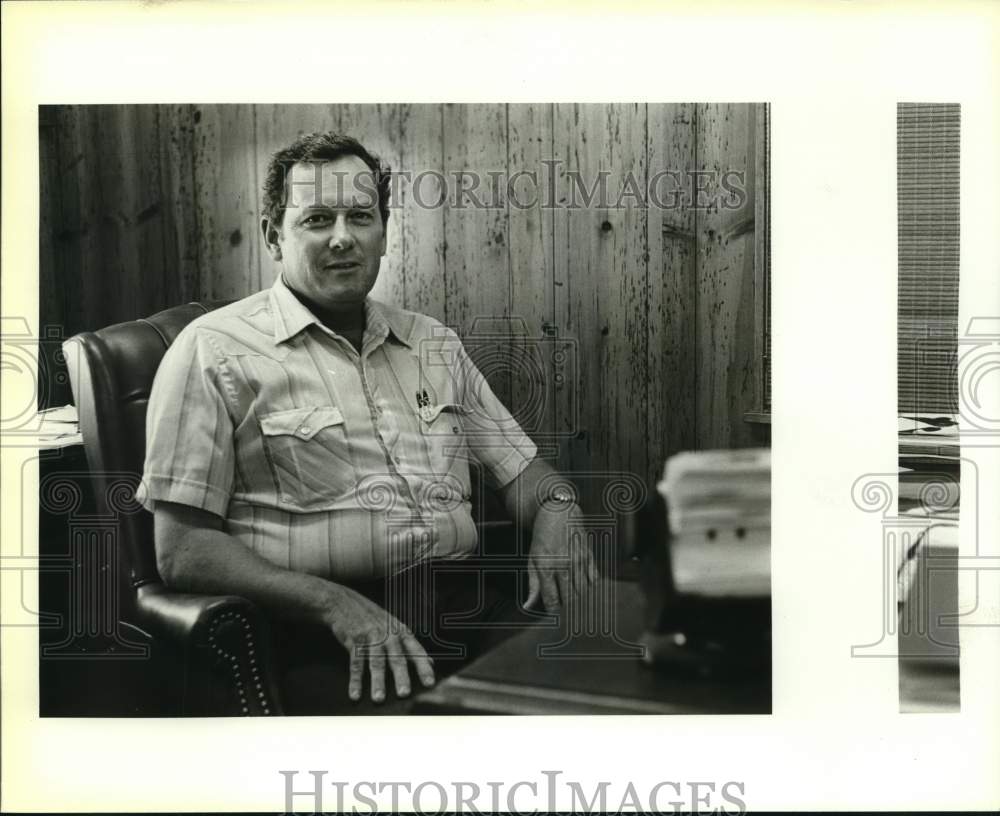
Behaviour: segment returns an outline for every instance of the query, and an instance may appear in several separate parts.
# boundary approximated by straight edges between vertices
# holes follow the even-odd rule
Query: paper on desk
[[[82,444],[82,436],[79,431],[78,413],[74,404],[50,408],[37,413],[39,422],[36,438],[38,444],[44,449],[57,449]]]
[[[78,423],[78,413],[74,404],[50,408],[42,411],[37,414],[43,423]]]
[[[749,527],[769,527],[771,504],[770,449],[742,449],[680,453],[670,458],[665,465],[664,476],[657,489],[668,503],[671,532],[676,535],[697,530],[705,530],[718,524]]]
[[[667,461],[663,480],[656,486],[668,504],[671,539],[671,566],[675,588],[682,592],[714,597],[766,597],[770,592],[771,461],[768,448],[680,453]]]
[[[58,435],[41,435],[37,437],[37,442],[42,449],[59,449],[83,444],[82,434],[77,431]]]
[[[716,597],[767,597],[771,591],[770,546],[770,528],[748,529],[739,539],[726,531],[718,532],[714,540],[706,540],[704,536],[696,534],[681,535],[673,540],[671,546],[672,571],[675,588],[681,592]]]

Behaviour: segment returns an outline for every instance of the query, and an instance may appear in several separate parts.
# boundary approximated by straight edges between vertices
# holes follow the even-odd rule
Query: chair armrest
[[[247,599],[234,595],[216,596],[172,592],[161,583],[151,583],[137,589],[136,604],[138,623],[155,636],[171,642],[181,649],[189,666],[189,689],[186,693],[186,713],[219,713],[219,682],[213,682],[213,677],[229,690],[224,696],[231,697],[231,702],[222,708],[245,714],[281,714],[281,704],[269,657],[267,623],[259,608]]]
[[[136,607],[139,624],[155,636],[164,637],[179,645],[205,645],[213,628],[224,618],[240,617],[249,621],[251,626],[260,618],[259,610],[247,599],[233,595],[219,596],[173,592],[161,583],[152,583],[139,587],[136,594]]]

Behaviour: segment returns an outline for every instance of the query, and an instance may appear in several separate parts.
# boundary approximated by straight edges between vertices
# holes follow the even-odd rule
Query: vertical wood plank
[[[447,252],[444,279],[447,322],[463,337],[467,350],[501,401],[510,405],[512,359],[510,355],[510,282],[506,192],[504,184],[489,183],[491,179],[507,177],[507,139],[506,106],[494,104],[457,105],[445,104],[443,112],[444,171],[449,194],[444,211]]]
[[[436,203],[444,191],[439,180],[443,171],[442,106],[434,104],[409,104],[401,106],[399,119],[401,135],[401,168],[409,177],[409,181],[399,180],[398,187],[403,214],[400,232],[401,238],[405,307],[447,322],[444,282],[447,251],[444,230],[444,208]]]
[[[177,302],[178,292],[176,270],[175,243],[169,239],[165,229],[165,194],[161,184],[162,177],[158,107],[153,105],[129,106],[121,107],[123,132],[131,137],[123,139],[123,177],[125,192],[123,220],[125,251],[123,255],[128,283],[135,293],[135,305],[133,313],[124,318],[148,316],[163,308],[165,304]]]
[[[40,331],[39,338],[52,337],[49,331],[56,333],[55,342],[39,342],[37,408],[42,409],[71,402],[71,394],[66,377],[65,366],[59,362],[59,340],[69,336],[66,330],[66,321],[62,282],[59,272],[59,240],[66,226],[62,216],[62,188],[59,169],[59,109],[53,106],[39,106],[39,311],[37,323],[31,315],[4,315],[26,318],[32,330]]]
[[[54,127],[56,131],[56,149],[53,191],[59,197],[55,213],[58,223],[54,225],[55,250],[54,261],[56,268],[52,276],[58,289],[54,302],[59,311],[59,320],[68,336],[85,329],[99,328],[97,315],[88,312],[85,307],[84,292],[94,273],[84,252],[84,236],[89,227],[86,220],[85,199],[87,192],[85,179],[86,157],[83,135],[87,114],[85,109],[80,107],[58,106],[54,113]]]
[[[62,157],[60,152],[61,130],[65,109],[58,106],[39,106],[39,213],[40,217],[39,246],[39,326],[62,326],[65,333],[65,306],[62,296],[63,289],[60,271],[60,245],[71,236],[63,212],[63,198],[69,185],[62,177]]]
[[[749,106],[748,119],[747,192],[749,197],[748,208],[753,216],[753,230],[745,263],[749,268],[752,327],[749,332],[753,350],[752,379],[747,394],[748,402],[743,407],[744,412],[762,411],[765,403],[765,343],[767,335],[766,320],[767,277],[766,273],[768,230],[767,198],[766,194],[768,174],[766,158],[766,104],[754,104]]]
[[[79,161],[78,167],[80,242],[80,265],[79,312],[92,328],[98,328],[114,321],[109,316],[113,309],[108,299],[121,284],[121,272],[118,260],[117,245],[106,240],[111,215],[106,212],[104,201],[114,195],[114,189],[105,190],[107,176],[102,180],[102,165],[111,164],[117,154],[110,134],[105,133],[101,106],[85,106],[76,111],[78,120],[73,132],[75,143],[71,147]]]
[[[601,493],[608,473],[626,471],[643,476],[647,470],[646,434],[647,326],[647,222],[643,187],[647,172],[645,107],[633,104],[593,105],[556,105],[554,121],[555,157],[565,165],[566,174],[556,181],[566,209],[556,211],[555,277],[568,285],[556,288],[556,318],[579,343],[579,433],[562,456],[564,467],[580,482],[583,507],[593,513],[602,511]],[[603,174],[607,192],[602,195],[600,185]],[[562,422],[572,422],[572,417],[562,416]],[[595,192],[588,204],[587,192]],[[632,187],[635,195],[623,194]]]
[[[366,104],[362,105],[344,105],[341,109],[341,128],[343,132],[354,137],[370,151],[378,155],[389,164],[393,170],[399,170],[402,160],[402,143],[399,120],[401,106],[382,104]],[[402,235],[402,223],[406,215],[400,207],[392,207],[387,225],[387,249],[381,265],[379,277],[371,295],[380,300],[401,306],[405,303],[405,281],[403,268]]]
[[[695,212],[684,197],[695,162],[696,137],[695,106],[691,104],[649,105],[649,176],[650,180],[649,237],[650,267],[649,298],[648,407],[646,428],[649,442],[649,463],[646,482],[650,485],[661,477],[663,465],[670,455],[696,447],[696,235]]]
[[[754,106],[754,129],[753,166],[754,170],[753,195],[755,218],[754,243],[754,344],[756,364],[760,367],[757,375],[758,393],[755,397],[754,411],[770,413],[771,360],[770,291],[770,159],[769,106],[765,102]],[[769,440],[769,428],[761,434]]]
[[[699,222],[698,361],[698,433],[700,447],[742,447],[753,443],[751,433],[742,417],[752,404],[754,385],[754,343],[753,266],[754,202],[745,185],[750,181],[752,116],[748,104],[714,104],[701,107],[698,123],[698,158],[700,167],[707,173],[700,198]],[[725,189],[724,182],[726,172],[732,188],[743,187],[742,198]]]
[[[341,105],[297,104],[260,104],[254,106],[257,149],[261,174],[272,154],[287,146],[298,137],[309,133],[341,130]]]
[[[108,297],[107,305],[117,312],[110,320],[129,319],[141,316],[141,285],[136,234],[138,230],[135,217],[140,208],[139,190],[136,175],[142,162],[135,158],[140,149],[141,136],[136,126],[138,121],[138,107],[113,105],[102,108],[102,129],[105,133],[105,157],[102,189],[106,191],[102,199],[107,228],[106,243],[113,243],[117,250],[116,286],[106,293]]]
[[[512,357],[523,362],[512,372],[510,410],[525,430],[554,461],[558,458],[558,438],[555,434],[555,399],[557,387],[555,376],[566,377],[562,358],[567,352],[565,339],[550,333],[554,324],[553,209],[546,206],[547,182],[552,154],[552,123],[553,109],[551,104],[514,104],[508,106],[508,240],[510,260],[510,315],[515,334],[511,337]],[[519,336],[515,330],[522,325],[526,334]]]
[[[58,109],[52,106],[39,106],[39,321],[38,326],[57,325],[62,322],[63,305],[60,301],[58,279],[56,272],[56,245],[58,232],[62,228],[61,207],[61,187],[59,183],[59,132]]]
[[[201,291],[201,265],[199,257],[200,241],[197,209],[194,205],[196,185],[195,171],[194,120],[195,106],[187,104],[159,106],[160,122],[160,149],[161,187],[164,197],[166,243],[171,245],[169,255],[174,266],[168,290],[170,294],[165,307],[198,299]]]
[[[85,215],[86,223],[84,251],[89,266],[83,300],[86,313],[96,316],[97,327],[116,322],[123,313],[135,316],[135,292],[129,281],[123,260],[124,244],[121,227],[124,215],[123,204],[128,194],[122,169],[122,142],[126,135],[122,133],[121,109],[116,106],[93,106],[86,109],[85,116],[83,188],[85,192]]]
[[[201,238],[199,255],[202,265],[202,296],[208,299],[226,299],[241,298],[255,291],[259,278],[259,241],[256,228],[258,178],[253,107],[246,105],[199,105],[194,112],[196,201]]]

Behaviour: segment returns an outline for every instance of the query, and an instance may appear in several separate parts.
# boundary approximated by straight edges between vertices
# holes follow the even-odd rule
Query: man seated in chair
[[[495,482],[511,517],[530,535],[528,608],[540,600],[549,612],[578,601],[598,578],[590,551],[568,539],[567,520],[578,511],[569,493],[489,387],[454,333],[432,318],[370,299],[386,247],[390,169],[351,137],[311,133],[274,155],[267,171],[261,227],[267,250],[282,271],[271,288],[205,315],[186,328],[167,352],[155,380],[147,416],[147,454],[140,500],[154,512],[157,562],[166,585],[187,592],[240,594],[271,613],[288,713],[374,710],[373,703],[408,697],[416,684],[431,686],[445,661],[430,658],[457,643],[468,657],[532,618],[473,571],[438,569],[478,553],[477,531],[470,512],[470,460],[482,467]],[[442,615],[463,616],[463,628],[441,634]]]

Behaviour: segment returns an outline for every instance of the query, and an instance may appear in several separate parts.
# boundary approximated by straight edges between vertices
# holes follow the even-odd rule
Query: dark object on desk
[[[145,714],[278,714],[281,710],[268,669],[265,621],[256,606],[237,596],[205,596],[170,592],[163,584],[156,568],[152,516],[137,506],[133,495],[141,478],[145,449],[145,424],[147,404],[155,373],[165,352],[183,328],[195,318],[226,303],[180,305],[150,317],[74,336],[65,342],[64,350],[94,486],[97,514],[115,521],[118,555],[132,595],[123,599],[121,612],[124,624],[140,639],[150,643],[161,670],[172,679],[163,685],[173,690],[176,698]]]
[[[714,598],[679,592],[674,586],[667,505],[660,493],[653,493],[636,518],[635,530],[644,532],[635,535],[634,550],[640,561],[640,583],[645,605],[643,623],[649,650],[646,660],[675,669],[689,668],[702,675],[729,671],[732,666],[751,667],[758,671],[770,672],[771,654],[771,597],[730,597]]]
[[[632,584],[607,582],[601,605],[605,614],[596,630],[572,635],[572,623],[542,626],[524,631],[417,698],[414,711],[427,714],[521,714],[525,715],[634,714],[766,714],[771,712],[771,664],[751,666],[731,665],[728,670],[708,677],[679,667],[649,666],[643,659],[643,602]]]
[[[900,433],[935,432],[943,428],[950,428],[958,424],[952,416],[948,416],[928,417],[916,415],[909,415],[908,418],[915,424],[914,428],[907,430],[901,430]],[[927,427],[916,427],[917,423]]]

